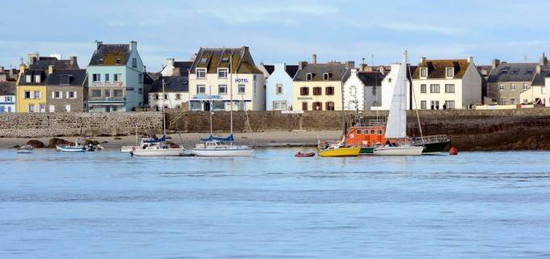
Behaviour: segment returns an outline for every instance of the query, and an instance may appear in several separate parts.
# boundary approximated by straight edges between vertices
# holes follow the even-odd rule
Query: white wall
[[[399,68],[400,68],[400,64],[392,64],[390,72],[386,76],[383,80],[381,84],[381,96],[380,100],[381,106],[376,107],[372,107],[373,110],[389,110],[390,108],[394,90],[395,86],[395,81],[397,77]],[[407,86],[407,109],[411,108],[410,107],[410,90]],[[410,85],[410,81],[407,79],[407,85]]]
[[[190,94],[187,92],[166,92],[168,99],[165,100],[162,92],[150,92],[149,95],[149,106],[152,108],[157,107],[160,111],[164,105],[171,109],[181,108],[185,105],[187,105],[190,99]],[[179,93],[180,99],[176,98]],[[157,100],[156,95],[159,95]]]
[[[357,73],[358,75],[358,69],[352,69],[350,76],[343,86],[343,92],[344,110],[352,110],[350,111],[359,110],[365,110],[365,86],[362,81],[358,78]]]

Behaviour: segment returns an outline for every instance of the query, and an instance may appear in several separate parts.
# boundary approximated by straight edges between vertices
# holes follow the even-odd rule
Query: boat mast
[[[229,66],[230,82],[230,123],[230,134],[233,135],[233,82],[232,76],[233,72],[232,73],[233,65],[233,56],[231,53],[230,58]]]
[[[165,90],[165,82],[163,77],[162,82],[162,86],[163,100],[162,104],[163,120],[163,136],[166,140],[166,121],[165,104],[166,99]]]

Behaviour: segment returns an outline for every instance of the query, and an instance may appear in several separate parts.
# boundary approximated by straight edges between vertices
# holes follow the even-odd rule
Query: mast
[[[233,65],[233,56],[231,53],[230,58],[229,66],[230,84],[230,126],[230,134],[233,135],[233,81],[232,77],[233,71],[232,73]]]
[[[162,82],[162,86],[163,100],[162,104],[163,120],[163,135],[165,139],[166,137],[166,121],[165,104],[166,99],[165,90],[165,82],[163,77]]]

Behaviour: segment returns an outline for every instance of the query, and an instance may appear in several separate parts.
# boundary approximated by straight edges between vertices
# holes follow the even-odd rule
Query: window
[[[308,109],[308,103],[306,102],[302,102],[302,109],[303,111],[307,111]]]
[[[29,91],[25,91],[24,94],[24,99],[31,99],[31,92]]]
[[[35,106],[33,104],[29,104],[28,107],[28,112],[35,112],[35,108],[34,110]]]
[[[329,111],[333,111],[335,110],[335,106],[334,102],[326,102],[325,107],[326,105],[326,110]]]
[[[334,87],[326,87],[325,90],[325,94],[330,96],[334,95],[335,91],[334,92]]]
[[[300,95],[303,96],[308,96],[309,94],[309,88],[307,87],[301,87],[300,90]]]
[[[449,78],[454,78],[454,68],[452,67],[447,67],[446,70],[446,77]]]
[[[61,99],[62,97],[62,92],[58,91],[54,91],[53,93],[52,91],[52,98],[55,99]]]
[[[282,95],[283,93],[283,85],[279,83],[280,84],[276,84],[276,94],[278,95]]]
[[[523,88],[524,90],[528,89],[528,85],[525,83],[523,83]]]
[[[206,78],[206,68],[197,68],[196,71],[196,76],[198,79],[202,79]]]
[[[91,92],[92,97],[101,97],[101,90],[92,90],[92,94]]]
[[[138,77],[138,81],[140,84],[144,82],[144,77],[143,73],[139,73]]]
[[[49,108],[49,112],[53,113],[54,111],[55,113],[55,105],[50,105]]]
[[[306,76],[306,81],[312,81],[313,77],[313,74],[311,73],[307,73]]]
[[[110,97],[111,95],[111,94],[110,90],[104,90],[104,96],[106,97]]]
[[[420,92],[422,93],[426,93],[427,89],[427,85],[425,84],[421,84],[420,88]]]
[[[127,86],[126,91],[133,91],[136,89],[132,87],[128,87]]]
[[[44,104],[40,104],[39,107],[39,111],[42,112],[46,112],[46,105]]]
[[[516,88],[515,84],[511,84],[510,87],[511,90],[515,90]],[[513,104],[513,103],[512,102],[512,104]]]
[[[206,93],[206,89],[205,85],[197,85],[197,93],[200,94],[204,94]]]
[[[35,75],[35,83],[40,83],[41,81],[41,75]]]
[[[143,94],[143,89],[142,88],[138,88],[138,92],[139,94]]]
[[[40,99],[41,97],[41,92],[39,91],[34,91],[34,99]]]
[[[222,79],[226,79],[228,75],[228,69],[226,68],[218,68],[218,78]]]
[[[181,94],[175,94],[175,100],[181,100]]]
[[[115,89],[114,91],[113,89],[113,96],[116,97],[122,97],[123,95],[123,91],[119,89]]]
[[[445,93],[455,93],[455,85],[453,84],[445,84]]]
[[[67,92],[68,98],[71,99],[76,99],[77,97],[77,92],[73,91],[69,92]]]
[[[132,58],[132,66],[133,68],[137,68],[137,59],[136,58]]]
[[[313,105],[313,110],[316,111],[321,111],[322,109],[322,103],[320,102],[314,102]]]
[[[439,110],[439,101],[431,101],[431,110]]]
[[[28,83],[32,83],[32,75],[26,75],[26,77],[25,82]]]
[[[323,75],[323,79],[326,81],[330,80],[330,73],[324,73]]]
[[[423,110],[426,110],[427,108],[427,102],[424,100],[422,100],[420,104],[422,104],[420,106],[422,107],[419,107]]]
[[[101,75],[99,74],[93,74],[92,79],[93,82],[97,82],[101,81]]]
[[[444,105],[444,109],[455,109],[455,101],[453,100],[446,100]]]
[[[512,105],[516,104],[516,102],[515,98],[511,98],[510,101],[510,102]]]
[[[430,93],[440,93],[440,85],[438,84],[431,84],[430,87]]]
[[[287,110],[288,108],[287,101],[285,100],[281,100],[283,101],[273,101],[273,110]]]
[[[428,74],[428,69],[427,67],[424,67],[420,68],[420,77],[423,78],[427,78]]]
[[[164,100],[168,100],[168,94],[164,94],[164,98],[163,96]]]
[[[122,58],[118,57],[116,59],[116,64],[121,64],[121,59]]]
[[[498,104],[504,105],[508,104],[507,103],[505,98],[501,98],[500,101],[500,103]]]
[[[322,95],[322,88],[320,87],[314,87],[313,90],[313,94],[314,96],[318,96]]]
[[[243,84],[239,84],[238,87],[238,93],[241,94],[245,94],[246,90],[245,85]]]
[[[122,74],[117,73],[113,75],[114,82],[121,82],[122,76]]]
[[[504,90],[504,88],[505,88],[503,84],[500,84],[499,86],[499,90]]]
[[[71,105],[70,104],[66,104],[64,108],[65,108],[65,112],[71,112]]]
[[[109,82],[110,80],[110,74],[106,74],[104,75],[105,77],[104,78],[105,82]]]
[[[8,96],[6,98],[6,102],[12,102],[13,101],[12,97]]]
[[[220,95],[228,93],[227,92],[227,85],[223,84],[219,84],[221,85],[218,85],[218,92]]]

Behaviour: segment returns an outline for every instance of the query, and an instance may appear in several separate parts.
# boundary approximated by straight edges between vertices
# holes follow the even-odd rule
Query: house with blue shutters
[[[283,63],[270,65],[262,65],[261,68],[266,76],[266,111],[288,111],[292,110],[293,94],[293,79],[298,69],[298,65],[287,65]]]
[[[97,42],[97,47],[93,54],[87,69],[88,85],[88,110],[91,112],[111,112],[130,111],[134,110],[138,107],[144,106],[144,87],[145,67],[141,59],[137,49],[137,41],[131,41],[130,44],[104,44],[101,42]]]

